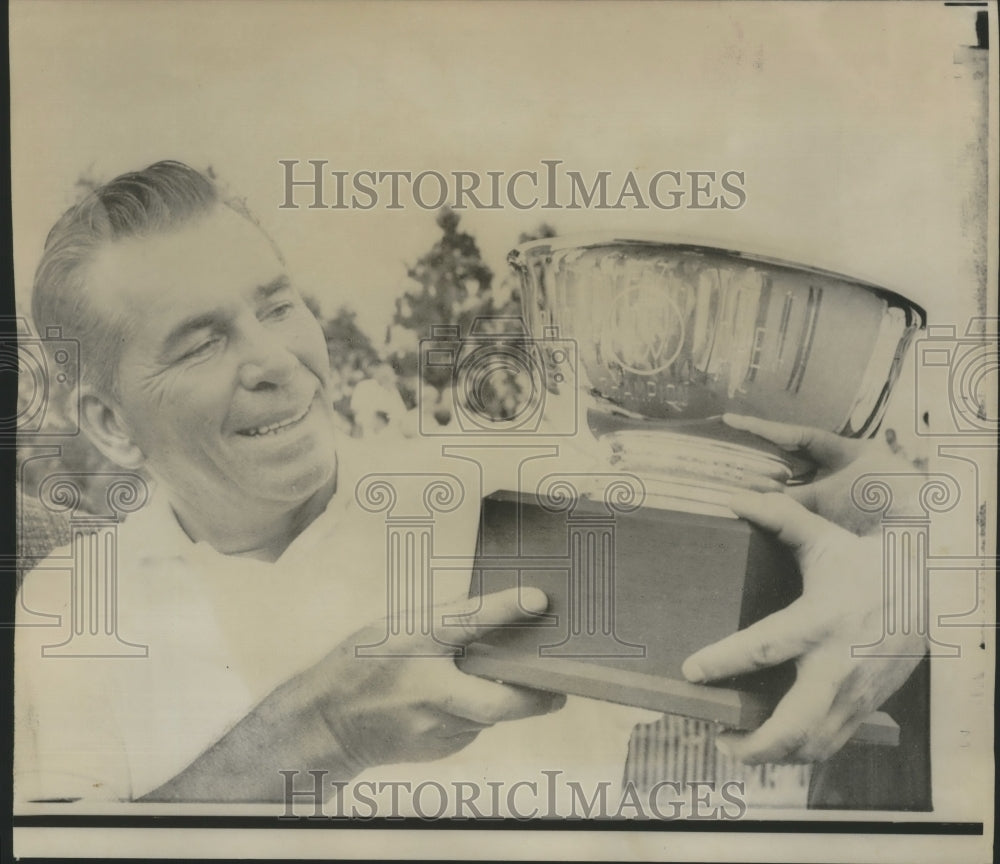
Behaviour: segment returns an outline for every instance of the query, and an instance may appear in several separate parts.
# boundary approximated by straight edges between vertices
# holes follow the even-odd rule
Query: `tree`
[[[419,340],[429,338],[433,327],[440,325],[458,325],[462,334],[467,334],[475,318],[494,314],[491,291],[494,272],[483,261],[476,240],[469,233],[459,230],[460,215],[445,207],[437,214],[436,223],[442,231],[442,238],[406,272],[417,287],[404,291],[397,300],[391,326],[409,331]],[[393,365],[397,373],[405,378],[415,377],[419,368],[419,346],[406,345],[394,352]],[[424,368],[423,381],[440,391],[451,380],[447,368]]]
[[[342,305],[333,317],[323,320],[317,307],[313,312],[321,321],[326,342],[331,371],[331,396],[333,408],[349,419],[354,420],[349,404],[354,387],[359,381],[368,376],[369,370],[380,362],[378,353],[370,339],[356,323],[356,311]]]
[[[443,236],[407,272],[415,287],[403,292],[396,302],[390,336],[394,329],[408,331],[411,336],[410,343],[396,348],[391,359],[396,372],[405,379],[416,379],[419,370],[423,384],[432,386],[439,394],[455,381],[456,368],[445,363],[420,365],[419,340],[430,339],[434,326],[443,325],[457,326],[460,338],[467,337],[478,319],[477,334],[495,334],[498,338],[509,332],[511,342],[519,342],[518,329],[511,320],[521,318],[520,294],[514,283],[504,280],[506,299],[498,303],[493,289],[494,273],[483,260],[477,244],[472,235],[460,229],[460,216],[446,207],[435,218]],[[482,412],[492,419],[508,419],[515,410],[525,385],[514,373],[501,371],[486,378],[478,394]],[[556,234],[551,226],[543,224],[535,234],[522,234],[519,242]],[[389,343],[401,341],[390,338]]]
[[[360,328],[356,322],[357,312],[343,305],[333,317],[323,321],[323,330],[332,367],[338,369],[364,370],[379,361],[379,356],[369,337]]]

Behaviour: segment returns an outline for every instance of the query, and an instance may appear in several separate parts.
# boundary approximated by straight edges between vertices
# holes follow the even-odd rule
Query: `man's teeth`
[[[286,421],[256,428],[248,430],[243,433],[248,436],[254,437],[262,435],[272,434],[295,424],[302,420],[308,412],[308,407],[303,413]]]

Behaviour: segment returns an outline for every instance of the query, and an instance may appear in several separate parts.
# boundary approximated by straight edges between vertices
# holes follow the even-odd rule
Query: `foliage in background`
[[[421,368],[419,341],[431,337],[433,327],[441,325],[457,326],[460,337],[466,337],[479,320],[478,333],[502,334],[510,331],[509,319],[521,317],[520,293],[515,282],[509,278],[502,282],[503,291],[494,291],[494,273],[483,260],[474,236],[460,229],[460,215],[445,207],[435,218],[443,236],[407,272],[415,287],[405,290],[396,301],[392,324],[389,329],[390,359],[405,388],[413,388],[418,382],[437,391],[439,402],[455,380],[456,371],[453,367],[425,365]],[[518,404],[523,384],[512,372],[490,377],[480,395],[487,415],[494,419],[507,419]],[[543,223],[535,233],[521,233],[518,242],[552,236],[557,232],[549,225]],[[393,347],[393,333],[400,329],[410,332],[402,347]],[[404,392],[404,397],[411,401],[414,394]]]
[[[462,336],[467,335],[477,319],[492,319],[484,329],[500,336],[505,326],[502,320],[521,317],[520,289],[512,273],[499,280],[499,290],[495,290],[496,276],[484,261],[474,236],[460,228],[460,215],[446,207],[435,216],[442,235],[428,251],[406,270],[411,284],[400,292],[384,344],[379,347],[358,325],[356,311],[343,305],[332,316],[325,317],[316,298],[306,297],[304,301],[323,326],[331,368],[330,398],[347,434],[357,434],[350,402],[354,387],[387,360],[396,374],[396,385],[407,407],[416,407],[422,390],[438,422],[446,422],[451,414],[450,390],[453,379],[453,369],[426,366],[420,380],[419,341],[428,338],[434,325],[457,325]],[[30,459],[34,452],[30,446],[21,448],[19,485],[23,494],[36,498],[40,482],[51,473],[64,471],[84,475],[84,508],[94,513],[103,510],[106,484],[100,475],[120,471],[96,450],[81,433],[73,436],[47,438],[46,444],[60,446],[60,453],[44,459]],[[520,384],[513,375],[492,379],[484,395],[489,415],[500,420],[509,416],[518,402]],[[79,199],[97,187],[100,182],[87,171],[76,183]],[[521,233],[518,243],[557,234],[550,224],[541,224],[534,233]],[[50,432],[65,424],[58,411],[52,411],[46,424]]]

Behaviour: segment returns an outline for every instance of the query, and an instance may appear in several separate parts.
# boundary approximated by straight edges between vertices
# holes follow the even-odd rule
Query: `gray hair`
[[[32,316],[40,335],[53,326],[61,328],[63,337],[79,340],[81,368],[65,370],[73,384],[88,383],[107,395],[117,394],[117,372],[127,334],[126,324],[114,309],[97,309],[87,286],[87,272],[96,254],[103,246],[128,238],[148,236],[176,229],[224,204],[257,224],[242,200],[223,198],[213,178],[177,161],[160,161],[140,171],[126,173],[98,187],[64,213],[49,232],[33,284]]]

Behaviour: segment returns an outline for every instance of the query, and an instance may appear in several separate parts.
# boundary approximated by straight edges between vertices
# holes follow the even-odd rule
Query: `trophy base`
[[[514,587],[538,587],[549,596],[549,610],[520,624],[497,627],[488,637],[468,647],[458,664],[464,671],[501,681],[708,720],[736,729],[751,729],[763,723],[795,678],[794,664],[789,663],[708,685],[691,684],[682,678],[681,665],[688,655],[787,605],[801,593],[801,577],[791,552],[744,520],[650,507],[614,513],[602,502],[577,497],[567,512],[532,494],[500,491],[483,499],[481,527],[469,596],[479,596]],[[891,745],[898,743],[898,728],[889,717],[873,714],[852,740]]]

